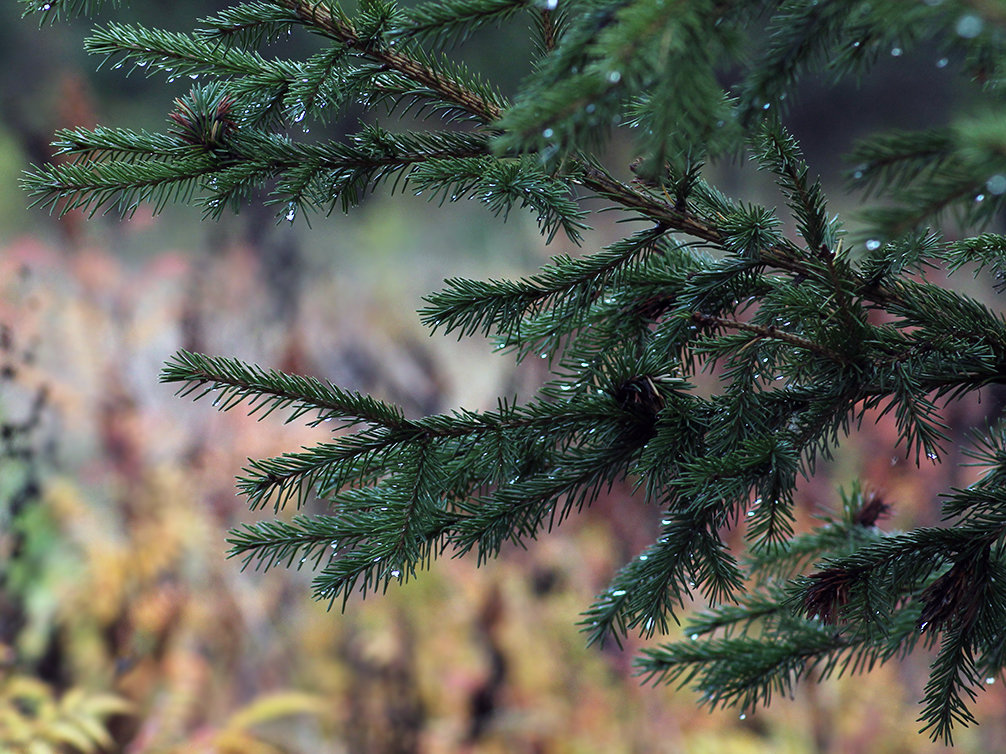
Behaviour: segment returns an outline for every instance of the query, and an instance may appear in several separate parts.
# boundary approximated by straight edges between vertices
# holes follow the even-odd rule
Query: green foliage
[[[120,24],[97,30],[86,44],[96,54],[166,75],[210,79],[176,101],[164,134],[104,128],[60,132],[57,148],[69,161],[31,171],[24,186],[48,209],[133,212],[139,202],[198,201],[214,216],[265,184],[280,216],[293,220],[299,209],[349,209],[383,181],[440,201],[476,199],[497,215],[530,208],[548,242],[559,232],[590,245],[580,198],[598,197],[644,228],[582,258],[560,257],[520,282],[449,280],[420,313],[431,328],[490,337],[521,359],[535,353],[549,359],[554,376],[530,402],[500,401],[498,409],[407,419],[398,409],[327,384],[219,359],[180,352],[163,373],[186,394],[218,391],[218,408],[290,409],[296,417],[354,428],[312,448],[250,463],[238,486],[255,508],[324,499],[330,513],[250,524],[231,535],[232,553],[257,566],[314,564],[316,596],[331,602],[407,580],[443,553],[492,558],[508,543],[523,546],[627,479],[664,515],[653,544],[621,568],[583,617],[590,641],[665,633],[693,597],[710,603],[686,630],[691,640],[645,650],[638,669],[652,680],[696,684],[705,703],[752,709],[806,677],[864,671],[922,646],[937,650],[920,719],[932,736],[950,742],[953,724],[974,722],[968,704],[1003,665],[1006,424],[995,423],[980,433],[973,452],[988,474],[945,501],[948,526],[884,535],[874,525],[887,504],[856,489],[846,497],[845,514],[798,534],[793,510],[796,485],[874,408],[892,417],[904,453],[937,460],[948,440],[939,404],[1006,380],[1006,320],[995,309],[924,278],[925,269],[977,266],[1002,277],[1004,240],[992,233],[951,241],[942,224],[951,218],[965,230],[989,224],[1006,203],[1006,131],[1002,93],[1006,17],[989,5],[841,1],[744,3],[586,0],[539,3],[459,0],[407,9],[371,0],[352,15],[331,1],[279,0],[238,5],[201,21],[190,35]],[[881,52],[926,42],[946,50],[982,88],[982,109],[941,129],[873,135],[853,148],[850,181],[873,202],[863,218],[862,243],[850,240],[784,123],[786,108],[804,74],[864,75]],[[485,26],[519,19],[533,27],[540,56],[512,102],[451,58],[454,47]],[[705,181],[705,163],[741,153],[776,179],[796,227],[791,235],[775,211],[727,197]],[[418,114],[440,128],[393,133],[372,122],[344,141],[312,140],[299,132],[305,122],[328,118],[358,102],[377,120]],[[268,57],[257,48],[298,26],[323,38],[326,48],[304,62]],[[601,148],[616,131],[634,144],[636,179],[624,183],[602,164]],[[58,16],[90,9],[91,3],[55,2],[27,10]],[[691,384],[700,370],[716,367],[721,381],[712,394]],[[743,552],[730,548],[724,532],[739,526],[747,533]]]

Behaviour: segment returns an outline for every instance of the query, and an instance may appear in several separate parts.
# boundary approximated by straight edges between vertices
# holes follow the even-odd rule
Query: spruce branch
[[[466,41],[470,36],[484,26],[500,23],[533,5],[533,0],[446,0],[435,2],[427,2],[404,11],[399,27],[391,32],[391,39],[416,39],[435,42],[438,48]]]
[[[317,414],[309,423],[313,427],[323,422],[336,420],[341,428],[363,423],[386,428],[399,428],[406,425],[404,417],[399,409],[358,393],[348,393],[331,384],[313,378],[287,374],[273,370],[267,370],[226,357],[211,357],[180,350],[165,366],[160,377],[162,383],[180,383],[179,396],[193,395],[193,401],[214,394],[213,405],[223,412],[247,402],[250,415],[259,414],[259,421],[277,410],[291,410],[286,422],[296,421],[308,414]]]
[[[523,320],[546,310],[566,321],[582,317],[597,298],[604,295],[605,289],[617,285],[624,277],[632,274],[634,263],[658,247],[665,231],[661,226],[641,232],[613,245],[606,251],[582,259],[557,258],[537,275],[516,283],[505,281],[477,281],[458,279],[447,279],[448,289],[426,297],[429,306],[419,311],[424,323],[434,330],[442,326],[446,332],[458,331],[461,336],[472,335],[478,332],[488,335],[493,332],[503,334],[516,332]]]
[[[445,71],[439,71],[432,67],[431,61],[414,58],[387,45],[371,44],[369,40],[362,38],[348,17],[335,6],[322,2],[308,2],[304,0],[282,0],[278,4],[289,9],[305,24],[322,32],[370,60],[400,74],[435,93],[441,98],[458,106],[486,125],[496,121],[505,105],[501,102],[488,100],[476,93]]]
[[[231,554],[256,567],[313,566],[315,596],[331,602],[405,582],[446,552],[485,562],[508,544],[526,546],[622,483],[663,512],[651,543],[618,570],[582,616],[588,642],[667,633],[696,600],[705,605],[685,626],[687,641],[647,649],[638,667],[652,681],[695,684],[707,704],[752,710],[807,679],[862,672],[923,647],[937,650],[919,719],[932,736],[949,741],[954,725],[971,723],[976,688],[1006,665],[1005,641],[1006,429],[993,420],[967,451],[985,476],[944,499],[945,525],[888,534],[877,527],[891,502],[856,485],[810,529],[798,523],[796,491],[874,409],[893,418],[900,449],[937,461],[951,435],[941,408],[982,387],[1006,382],[1006,319],[996,306],[929,280],[931,270],[1005,273],[1006,247],[998,234],[967,235],[995,218],[1006,202],[1006,121],[1001,116],[1006,52],[997,12],[983,4],[905,4],[897,0],[755,3],[630,0],[451,0],[402,8],[382,0],[367,1],[351,14],[330,0],[251,0],[214,13],[189,34],[114,22],[96,30],[86,44],[113,64],[211,80],[173,101],[164,133],[122,128],[65,129],[56,136],[61,164],[33,169],[23,180],[38,205],[59,210],[135,209],[139,202],[201,202],[210,217],[242,204],[259,187],[289,220],[300,210],[349,210],[380,185],[439,201],[476,200],[504,219],[516,208],[531,210],[546,244],[560,232],[588,250],[512,280],[473,281],[451,276],[419,313],[432,330],[494,337],[499,350],[547,358],[552,378],[530,400],[500,401],[496,409],[409,418],[396,406],[308,377],[289,375],[230,359],[179,352],[161,375],[184,395],[263,417],[276,411],[313,426],[330,421],[337,434],[313,446],[248,463],[237,485],[253,509],[328,506],[326,513],[247,525],[230,533]],[[787,102],[807,73],[862,74],[894,43],[899,51],[932,38],[981,81],[988,108],[937,129],[870,136],[853,149],[850,179],[869,204],[862,241],[847,243],[831,202],[784,123]],[[539,54],[510,102],[495,84],[460,63],[450,49],[490,26],[529,19]],[[774,176],[789,212],[727,196],[711,183],[720,159],[746,146],[745,159]],[[589,200],[599,200],[642,229],[601,246],[587,227]],[[350,106],[367,120],[340,141],[298,135],[297,123],[330,120]],[[297,29],[319,36],[321,48],[304,60],[267,57],[259,48]],[[602,160],[610,133],[632,136],[628,178]],[[44,19],[97,9],[97,1],[24,5]]]

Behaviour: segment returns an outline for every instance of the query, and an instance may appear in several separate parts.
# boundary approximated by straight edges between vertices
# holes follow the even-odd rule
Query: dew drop
[[[297,206],[294,202],[290,202],[286,213],[284,218],[289,222],[293,222],[296,216]]]
[[[985,680],[986,685],[993,685],[995,682],[995,678],[990,676],[991,677],[986,677]]]
[[[986,183],[986,187],[990,194],[997,195],[1001,195],[1006,192],[1006,177],[1002,174],[997,174],[990,177]]]
[[[689,636],[690,640],[694,641],[698,640],[699,636],[697,633],[694,633]]]
[[[626,595],[627,591],[623,589],[617,589],[619,590],[615,590],[610,594],[614,597],[621,597]]]
[[[296,115],[294,116],[293,120],[295,123],[299,123],[303,121],[306,115],[306,111],[301,111]]]
[[[976,203],[980,203],[984,201],[985,197],[985,195],[981,193],[977,195],[976,195],[974,200]]]
[[[547,0],[544,4],[545,9],[550,11],[556,9],[558,4],[558,0]]]
[[[596,110],[596,105],[593,103],[589,103],[589,104],[585,106],[585,112],[589,114],[594,113]]]
[[[612,84],[617,84],[621,79],[621,74],[618,70],[613,70],[608,73],[607,78],[608,82]]]
[[[762,107],[763,110],[769,110],[771,106],[771,104],[766,102]]]
[[[969,13],[961,16],[958,20],[955,28],[957,33],[960,37],[968,39],[977,37],[981,33],[983,26],[983,21],[979,16]]]
[[[937,68],[945,68],[949,62],[949,58],[944,57],[937,60],[935,64]]]
[[[642,554],[637,557],[640,562],[644,562],[648,560],[648,555],[644,554]]]
[[[390,576],[393,578],[398,578],[402,575],[401,574],[400,570],[396,569],[395,569],[390,572]]]
[[[547,138],[552,138],[554,135],[554,130],[551,128],[545,128],[542,134],[544,138],[549,139]]]
[[[900,57],[903,53],[903,52],[902,48],[896,46],[891,49],[891,53],[890,54],[895,57]]]
[[[927,458],[928,458],[933,461],[937,460],[938,456],[934,453],[927,453]]]
[[[871,239],[866,241],[865,245],[867,250],[874,251],[880,248],[881,244],[879,240],[875,239]]]
[[[738,719],[742,721],[746,720],[747,716],[746,713],[741,713]]]

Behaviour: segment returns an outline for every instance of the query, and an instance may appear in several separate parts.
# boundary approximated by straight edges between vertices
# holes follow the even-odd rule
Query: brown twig
[[[693,312],[692,319],[696,324],[734,329],[755,334],[760,338],[778,340],[812,352],[842,364],[846,364],[847,360],[839,354],[818,344],[772,326],[763,326],[720,317],[699,312]]]

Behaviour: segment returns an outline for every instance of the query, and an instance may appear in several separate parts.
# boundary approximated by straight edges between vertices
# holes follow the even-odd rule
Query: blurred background
[[[201,222],[199,209],[172,206],[156,218],[142,208],[133,218],[54,216],[31,210],[16,182],[22,169],[49,160],[51,134],[59,127],[101,124],[159,129],[184,86],[104,67],[81,51],[91,21],[40,28],[9,2],[0,6],[0,556],[0,752],[204,752],[216,754],[443,752],[587,753],[592,752],[928,752],[943,749],[915,732],[928,657],[876,669],[871,675],[798,686],[797,695],[740,720],[736,711],[702,711],[692,691],[641,686],[630,665],[640,642],[590,649],[574,624],[617,567],[653,540],[660,514],[619,488],[554,534],[478,569],[471,560],[444,560],[406,586],[332,612],[310,599],[310,572],[245,572],[225,557],[227,529],[253,517],[234,493],[234,479],[248,459],[275,455],[324,438],[325,433],[270,419],[260,422],[176,397],[156,380],[162,363],[180,347],[324,378],[399,403],[413,417],[460,407],[489,408],[500,395],[530,396],[546,375],[541,363],[515,367],[483,341],[429,337],[414,312],[445,277],[525,276],[556,253],[582,253],[559,239],[546,249],[531,217],[514,215],[506,225],[474,205],[431,206],[415,196],[378,193],[350,215],[281,221],[258,201],[217,223]],[[856,137],[877,128],[947,123],[969,100],[954,62],[927,50],[893,51],[859,87],[808,81],[790,120],[831,191],[833,211],[850,211],[857,200],[841,191],[842,154]],[[938,492],[969,481],[956,446],[940,466],[907,461],[889,422],[868,420],[799,496],[801,521],[838,506],[838,488],[860,480],[895,507],[885,529],[938,523]],[[468,63],[512,92],[530,66],[525,30],[519,23],[479,34],[464,50]],[[975,705],[982,726],[957,732],[958,751],[997,752],[1006,740],[1006,697],[997,678]],[[123,9],[115,17],[182,31],[226,3],[182,1]],[[734,166],[718,166],[720,186],[746,201],[781,204],[766,176]],[[955,404],[946,413],[957,440],[1002,406],[994,395],[982,403]],[[583,249],[590,252],[619,236],[612,217],[603,213]],[[359,113],[352,113],[308,138],[338,137],[357,128]],[[612,169],[626,176],[632,147],[616,142],[610,149]],[[993,301],[985,283],[965,275],[955,285]],[[296,39],[278,54],[293,56],[318,41]]]

